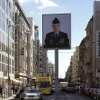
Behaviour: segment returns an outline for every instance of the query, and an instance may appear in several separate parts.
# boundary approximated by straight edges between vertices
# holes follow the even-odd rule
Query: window
[[[1,31],[0,33],[0,42],[1,40]]]
[[[0,40],[0,50],[2,50],[2,44]]]
[[[1,18],[1,9],[0,11],[0,20]]]
[[[12,60],[12,66],[14,66],[14,60]]]
[[[12,66],[12,72],[14,75],[15,70],[14,66],[13,68]]]
[[[5,4],[3,0],[2,1],[1,5],[4,11],[5,11]]]
[[[4,70],[4,64],[2,64],[2,73]]]
[[[1,27],[1,18],[0,20],[0,29]]]
[[[98,37],[98,42],[100,42],[100,31]]]
[[[1,61],[1,53],[0,55],[0,63]]]
[[[2,71],[2,65],[1,67],[2,64],[0,62],[0,71]]]

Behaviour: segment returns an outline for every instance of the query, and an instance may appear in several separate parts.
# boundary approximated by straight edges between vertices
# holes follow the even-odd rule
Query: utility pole
[[[36,46],[35,44],[37,50],[35,51],[37,51],[36,56],[37,59],[36,60],[37,72],[38,74],[39,70],[38,72],[39,68],[38,70],[39,66],[39,53],[38,55],[39,51],[39,37],[38,26],[35,26],[35,42]]]
[[[9,25],[8,28],[8,98],[9,96],[9,87],[10,83],[9,80],[10,82],[9,70],[9,34],[11,25]]]

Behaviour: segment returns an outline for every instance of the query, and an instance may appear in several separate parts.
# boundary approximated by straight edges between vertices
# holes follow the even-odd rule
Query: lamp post
[[[9,33],[10,29],[9,28],[13,25],[9,25],[8,27],[8,98],[9,96],[9,86],[10,82],[9,81],[10,81],[9,70]]]
[[[37,55],[36,59],[37,57],[36,61],[37,63],[36,64],[38,73],[37,71],[38,74],[39,70],[38,72],[39,68],[38,70],[39,64],[39,53],[38,55],[39,51],[39,37],[38,26],[33,27],[35,28],[35,39],[36,45],[35,45],[37,50],[37,54],[35,55]]]
[[[10,38],[9,37],[10,33],[9,35],[10,31],[10,27],[14,26],[12,25],[8,25],[8,98],[9,96],[9,91],[10,87],[9,89],[10,82],[10,78],[9,71],[9,46],[10,48],[9,44],[9,40]]]

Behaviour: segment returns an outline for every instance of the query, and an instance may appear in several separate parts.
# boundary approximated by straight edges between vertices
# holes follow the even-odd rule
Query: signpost
[[[58,100],[58,70],[59,69],[58,65],[59,67],[58,62],[59,62],[58,59],[59,58],[58,55],[58,50],[71,49],[71,14],[43,14],[42,17],[42,42],[44,49],[51,50],[55,50],[55,91],[56,95],[55,96],[55,100]]]

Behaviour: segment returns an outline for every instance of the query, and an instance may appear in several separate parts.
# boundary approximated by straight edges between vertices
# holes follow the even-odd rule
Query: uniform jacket
[[[54,32],[47,33],[46,35],[44,48],[69,48],[70,46],[69,45],[69,41],[67,33],[62,32],[60,31],[58,36],[56,37],[54,33]]]

